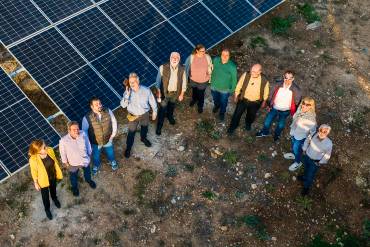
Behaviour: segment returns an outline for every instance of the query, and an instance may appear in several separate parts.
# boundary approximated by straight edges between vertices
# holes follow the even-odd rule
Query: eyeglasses
[[[319,132],[325,134],[327,134],[329,131],[325,129],[320,129]]]
[[[302,105],[309,107],[312,105],[304,102],[303,101]]]
[[[284,79],[287,80],[293,80],[295,78],[293,77],[289,78],[285,76],[284,75]]]
[[[205,53],[205,50],[198,50],[198,52]]]

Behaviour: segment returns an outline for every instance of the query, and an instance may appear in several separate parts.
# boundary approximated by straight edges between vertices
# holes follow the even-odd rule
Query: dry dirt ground
[[[225,133],[231,115],[227,116],[226,125],[217,121],[211,111],[212,105],[209,93],[205,111],[201,116],[193,109],[188,107],[189,96],[176,109],[177,123],[173,129],[166,122],[161,138],[154,135],[154,124],[150,126],[150,138],[154,144],[152,148],[146,148],[136,139],[133,157],[128,160],[123,158],[126,135],[126,114],[121,108],[115,112],[119,122],[119,134],[115,141],[116,155],[121,167],[113,173],[105,160],[101,171],[95,178],[97,189],[92,191],[81,179],[79,198],[74,198],[70,192],[67,174],[56,190],[62,204],[61,210],[52,206],[53,221],[47,220],[43,210],[40,193],[33,189],[28,168],[0,185],[0,246],[369,246],[369,178],[370,74],[369,52],[370,44],[370,2],[366,0],[319,0],[310,2],[321,17],[322,26],[315,30],[306,30],[307,23],[296,7],[303,1],[288,1],[272,12],[236,34],[209,52],[215,56],[223,46],[230,47],[240,73],[256,62],[262,63],[266,74],[271,78],[281,75],[286,68],[293,68],[297,73],[297,80],[305,94],[316,98],[319,123],[329,123],[333,128],[331,136],[334,143],[334,151],[328,166],[320,170],[311,195],[307,198],[299,197],[301,186],[295,179],[299,173],[288,173],[289,163],[282,158],[283,153],[289,151],[290,146],[287,130],[279,144],[274,144],[271,138],[255,140],[255,129],[260,128],[266,112],[261,110],[254,130],[249,133],[240,127],[231,139]],[[21,74],[15,79],[46,116],[55,113],[55,109],[40,91],[25,75]],[[272,34],[271,23],[274,17],[289,17],[293,20],[292,25],[284,35]],[[66,130],[64,117],[59,115],[52,123],[63,134]],[[14,69],[14,62],[2,51],[2,66],[8,70]],[[234,103],[229,104],[229,115],[233,111]]]

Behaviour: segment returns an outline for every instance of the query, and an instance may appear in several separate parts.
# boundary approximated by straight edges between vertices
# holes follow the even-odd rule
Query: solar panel
[[[60,78],[84,65],[85,63],[79,55],[55,29],[50,29],[42,33],[11,48],[10,50],[21,63],[33,76],[42,87],[44,87],[50,83]]]
[[[89,61],[110,51],[119,45],[127,41],[124,35],[96,8],[94,8],[82,14],[63,23],[58,26],[65,35]]]
[[[60,138],[56,131],[52,127],[41,114],[7,75],[0,69],[0,81],[1,83],[0,98],[7,97],[9,103],[6,107],[1,101],[0,116],[0,159],[3,165],[12,173],[16,172],[28,163],[28,148],[31,141],[35,139],[44,139],[49,146],[56,146]],[[3,89],[7,87],[7,91]],[[12,93],[8,92],[12,89]],[[0,170],[0,178],[2,176]]]
[[[4,180],[5,179],[9,176],[5,170],[0,166],[0,181]],[[3,152],[4,148],[1,147],[1,144],[0,146],[0,152]]]
[[[115,109],[119,104],[119,98],[89,66],[84,66],[71,74],[51,84],[44,88],[46,92],[70,119],[73,120],[79,121],[89,109],[89,99],[93,96],[98,96],[101,100],[103,104],[111,109]]]
[[[198,3],[198,0],[174,0],[150,0],[159,10],[160,11],[168,18],[188,8],[197,3]]]
[[[20,0],[0,0],[0,39],[3,43],[7,45],[12,43],[49,25],[49,23],[36,8],[30,1]]]
[[[117,0],[113,1],[109,1],[102,4],[100,6],[119,27],[131,38],[133,38],[141,33],[158,24],[164,21],[164,18],[156,11],[154,7],[150,5],[147,1],[127,0]]]
[[[173,23],[194,45],[199,43],[204,44],[207,48],[212,46],[227,36],[231,33],[226,27],[222,25],[218,19],[214,16],[202,5],[198,3],[185,11],[175,16],[170,19]]]
[[[256,7],[260,12],[264,13],[268,11],[284,1],[285,0],[247,0]]]
[[[193,48],[168,22],[164,22],[152,29],[142,34],[133,40],[144,53],[158,66],[169,60],[169,56],[172,51],[178,51],[182,56],[184,58],[190,54]]]
[[[131,43],[127,43],[122,46],[114,50],[107,54],[92,62],[92,64],[99,72],[117,92],[121,95],[123,94],[123,87],[122,82],[124,78],[127,78],[130,72],[135,72],[139,75],[140,79],[140,83],[144,85],[149,86],[155,82],[155,77],[157,70]]]
[[[225,2],[221,1],[207,0],[203,0],[203,3],[207,5],[224,23],[234,31],[239,29],[254,19],[260,15],[247,1],[243,0],[234,0]]]
[[[56,22],[83,9],[93,4],[92,3],[92,2],[88,0],[33,0],[41,9],[51,20],[52,22]]]

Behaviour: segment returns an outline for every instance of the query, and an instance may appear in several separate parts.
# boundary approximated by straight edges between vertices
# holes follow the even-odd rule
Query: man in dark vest
[[[180,54],[177,52],[171,52],[170,59],[169,63],[164,64],[160,66],[157,76],[156,83],[158,102],[160,106],[159,108],[157,125],[156,132],[157,135],[161,135],[161,129],[162,129],[165,117],[167,117],[170,124],[174,125],[176,122],[174,118],[174,113],[175,105],[177,101],[181,102],[183,99],[187,84],[187,80],[184,66],[179,64],[180,60]]]
[[[117,121],[113,113],[110,109],[104,108],[99,98],[93,97],[89,101],[91,110],[83,117],[82,124],[82,129],[86,134],[89,138],[90,142],[92,146],[93,168],[93,175],[97,174],[100,168],[101,163],[100,159],[101,149],[104,148],[107,157],[112,167],[113,172],[118,169],[118,165],[115,159],[114,153],[113,140],[117,132]]]
[[[242,115],[246,111],[247,111],[245,119],[245,127],[247,131],[251,130],[252,123],[254,122],[257,113],[260,107],[265,107],[269,94],[269,83],[266,77],[262,73],[262,66],[259,64],[254,64],[251,68],[250,73],[245,72],[241,76],[236,87],[234,95],[234,100],[237,104],[228,130],[228,134],[232,134],[238,126]]]

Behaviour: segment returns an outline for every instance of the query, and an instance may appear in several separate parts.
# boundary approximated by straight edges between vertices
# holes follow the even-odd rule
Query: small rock
[[[227,231],[228,227],[227,229],[227,226],[222,226],[219,228],[223,231]]]
[[[274,157],[278,154],[277,153],[275,150],[272,154],[272,157]]]
[[[177,150],[181,152],[185,150],[185,147],[183,146],[179,146]]]
[[[16,239],[15,238],[14,234],[10,234],[11,241],[12,240]]]
[[[292,178],[293,181],[296,181],[297,179],[294,175]]]
[[[255,184],[251,184],[251,188],[254,189],[258,188],[257,187],[257,185]]]
[[[271,173],[265,173],[264,178],[267,179],[271,177]]]
[[[156,229],[156,227],[157,226],[153,225],[150,230],[152,234],[155,233]]]
[[[172,204],[176,204],[176,201],[174,197],[172,200],[171,198],[171,202]]]
[[[271,237],[272,242],[273,241],[277,241],[277,238],[275,237]]]
[[[306,26],[306,30],[314,30],[321,26],[321,22],[320,21],[316,21],[312,23],[311,23]]]

